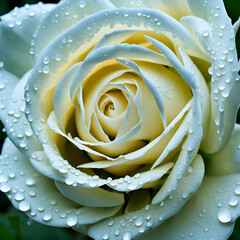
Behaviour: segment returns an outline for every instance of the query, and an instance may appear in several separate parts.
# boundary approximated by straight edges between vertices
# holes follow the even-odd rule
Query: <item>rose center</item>
[[[110,90],[103,94],[100,98],[98,102],[98,107],[100,112],[102,113],[107,117],[112,118],[116,118],[126,111],[128,103],[126,97],[121,90],[119,90],[113,89],[115,90]]]

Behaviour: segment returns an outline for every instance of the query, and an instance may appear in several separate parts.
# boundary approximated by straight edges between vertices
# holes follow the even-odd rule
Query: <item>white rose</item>
[[[240,126],[234,124],[240,100],[238,92],[240,83],[238,74],[239,66],[235,43],[235,33],[239,25],[239,20],[233,27],[221,0],[144,1],[90,0],[65,0],[56,5],[46,5],[40,4],[16,9],[1,18],[0,33],[0,58],[2,62],[0,80],[1,118],[8,136],[3,147],[0,163],[0,189],[7,194],[13,205],[36,221],[53,226],[71,227],[96,239],[189,239],[197,237],[204,239],[227,239],[232,231],[235,219],[240,215],[240,176],[239,172],[240,148]]]

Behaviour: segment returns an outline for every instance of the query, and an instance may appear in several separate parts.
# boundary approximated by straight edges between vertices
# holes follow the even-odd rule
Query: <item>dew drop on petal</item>
[[[69,216],[67,219],[67,225],[70,227],[72,227],[76,225],[78,221],[78,220],[77,216]]]
[[[43,70],[43,74],[44,72],[45,74],[49,73],[49,66],[45,65],[43,68],[42,72]]]
[[[240,195],[240,186],[237,186],[235,189],[235,194]]]
[[[229,204],[232,206],[236,206],[238,204],[238,200],[237,197],[234,196],[233,195],[229,201]]]
[[[123,236],[123,240],[131,240],[131,234],[128,232],[126,232]]]
[[[143,223],[143,218],[142,217],[138,217],[135,221],[135,225],[138,227],[142,225]]]
[[[82,8],[84,8],[86,6],[86,2],[81,0],[79,3],[79,7]]]
[[[109,238],[109,234],[105,233],[102,238],[104,240],[108,240]]]
[[[0,183],[7,182],[7,177],[4,175],[0,175]]]
[[[24,194],[20,192],[17,192],[14,196],[15,200],[18,201],[22,201],[24,198]]]
[[[208,37],[209,35],[209,31],[208,30],[204,30],[202,34],[204,38],[205,37]]]
[[[50,221],[52,219],[52,215],[48,213],[47,213],[43,215],[43,220],[46,221]]]
[[[34,185],[36,181],[34,181],[36,180],[32,178],[28,178],[26,181],[26,185],[30,186]]]
[[[11,189],[11,185],[9,183],[5,182],[3,183],[1,183],[0,188],[1,191],[5,193],[9,192]]]
[[[218,214],[218,218],[220,222],[225,223],[227,223],[231,221],[231,214],[229,210],[225,209],[221,209]]]
[[[24,212],[28,211],[30,209],[30,205],[29,202],[25,201],[23,201],[19,203],[19,210],[23,211]]]

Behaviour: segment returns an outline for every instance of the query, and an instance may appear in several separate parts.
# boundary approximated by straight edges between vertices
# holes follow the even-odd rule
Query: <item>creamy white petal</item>
[[[47,12],[54,8],[56,4],[44,4],[41,3],[33,5],[24,5],[26,7],[16,8],[9,13],[5,15],[1,16],[0,31],[0,61],[3,61],[7,70],[11,72],[20,77],[33,67],[33,62],[31,57],[30,52],[31,41],[34,33],[41,20]]]
[[[174,164],[171,162],[168,163],[163,165],[162,165],[152,170],[151,170],[134,175],[136,176],[131,177],[116,179],[113,180],[108,184],[107,185],[112,188],[116,190],[116,191],[125,192],[136,190],[140,189],[144,184],[152,182],[158,180],[164,175],[172,168]]]
[[[236,35],[239,29],[240,25],[240,16],[236,22],[235,22],[233,26],[235,34]]]
[[[1,119],[5,127],[6,132],[8,136],[14,144],[25,156],[30,157],[31,153],[42,149],[41,145],[40,145],[32,131],[29,122],[31,119],[27,119],[25,115],[25,101],[29,101],[26,97],[24,100],[24,86],[28,79],[30,72],[28,72],[23,76],[21,80],[19,80],[13,75],[4,70],[3,69],[2,75],[2,79],[4,84],[10,84],[6,88],[1,90],[3,95],[2,96],[4,108],[2,108],[1,113]]]
[[[96,44],[93,50],[93,51],[100,47],[111,45],[117,44],[122,42],[128,38],[129,38],[129,36],[137,32],[136,30],[124,29],[119,29],[121,30],[117,30],[104,35],[100,41]]]
[[[124,202],[124,195],[120,193],[115,192],[111,192],[100,188],[86,188],[79,186],[70,186],[66,184],[61,182],[55,181],[56,186],[63,195],[75,202],[82,205],[92,207],[110,207],[122,205]]]
[[[4,69],[3,66],[0,69],[0,118],[2,122],[4,117],[7,114],[7,110],[8,106],[11,102],[11,99],[12,91],[17,84],[19,80],[19,78],[13,74]]]
[[[44,151],[50,162],[53,168],[58,171],[58,173],[64,176],[65,183],[68,185],[76,185],[76,184],[82,187],[91,188],[96,188],[101,186],[111,181],[111,180],[100,179],[98,175],[94,175],[92,176],[85,173],[73,167],[67,160],[62,158],[60,153],[59,150],[53,147],[46,144],[43,144]]]
[[[158,227],[149,231],[147,234],[137,239],[142,240],[149,239],[154,240],[158,240],[160,235],[164,239],[174,240],[179,239],[192,239],[201,237],[201,239],[228,239],[232,233],[235,220],[239,217],[240,209],[240,185],[239,187],[240,179],[240,174],[231,174],[233,175],[219,176],[205,176],[203,181],[200,187],[196,193],[184,206],[181,211],[170,219],[166,221]]]
[[[211,154],[206,156],[208,160],[209,164],[208,168],[207,169],[207,173],[210,175],[219,175],[236,174],[240,172],[240,125],[235,123],[235,127],[230,140],[228,144],[225,148],[224,150],[219,153]]]
[[[200,40],[205,50],[211,61],[211,67],[208,71],[212,74],[211,85],[211,101],[212,105],[211,116],[207,138],[205,139],[204,144],[201,148],[208,153],[213,153],[222,150],[228,142],[234,127],[236,113],[239,107],[240,97],[236,90],[240,84],[238,72],[239,68],[236,47],[234,30],[231,21],[226,12],[223,2],[218,0],[200,1],[198,2],[189,0],[189,5],[193,12],[194,16],[201,17],[208,22],[212,30],[207,34],[203,28],[198,32]]]
[[[162,134],[145,146],[138,150],[131,153],[129,153],[118,159],[113,161],[101,161],[83,164],[78,167],[89,168],[104,168],[117,165],[122,164],[124,165],[125,163],[130,164],[135,164],[133,163],[138,161],[137,160],[142,158],[146,153],[151,152],[152,149],[160,144],[163,145],[161,141],[164,137],[171,133],[169,132],[174,129],[174,128],[182,119],[184,115],[188,112],[192,105],[192,100],[190,100],[175,119],[171,122],[163,132]],[[181,127],[183,130],[187,128],[188,125],[181,124]]]
[[[200,144],[201,138],[203,134],[202,129],[202,112],[201,108],[197,82],[196,80],[196,76],[188,69],[188,67],[183,66],[179,60],[176,56],[168,47],[152,38],[146,36],[146,40],[147,39],[152,42],[154,46],[160,50],[169,60],[178,73],[179,73],[189,86],[191,87],[194,99],[192,117],[190,127],[191,130],[189,135],[188,133],[188,139],[187,146],[188,152],[187,156],[188,160],[188,165],[191,161],[192,157],[192,152],[196,150]],[[157,166],[158,163],[156,162],[153,167]],[[186,60],[185,63],[189,63]]]
[[[34,44],[33,48],[34,54],[35,61],[36,60],[42,49],[48,45],[53,39],[75,24],[80,21],[87,16],[99,11],[110,8],[114,8],[114,5],[108,0],[86,0],[82,1],[70,0],[64,0],[59,4],[46,16],[38,27],[36,32],[34,35]]]
[[[105,220],[101,222],[90,227],[89,232],[90,237],[99,240],[106,234],[108,235],[110,239],[114,240],[127,238],[128,239],[134,238],[148,231],[149,229],[154,228],[170,217],[178,212],[186,202],[189,197],[198,189],[202,180],[204,172],[204,166],[202,158],[198,155],[192,163],[192,172],[186,172],[180,181],[178,188],[172,194],[171,198],[166,198],[165,201],[160,204],[154,205],[147,205],[142,209],[111,218]],[[114,224],[109,224],[111,220]]]
[[[29,159],[32,165],[35,169],[38,172],[42,174],[42,175],[52,179],[55,180],[64,182],[65,178],[57,171],[53,168],[48,159],[43,151],[38,151],[32,153],[30,158]]]
[[[73,106],[70,97],[70,87],[73,79],[81,64],[82,63],[77,63],[71,67],[64,75],[61,79],[56,88],[54,92],[53,105],[55,114],[57,118],[63,129],[65,129],[67,122],[68,121],[73,110]]]
[[[81,207],[80,205],[64,197],[58,190],[55,185],[53,180],[45,177],[37,172],[31,165],[28,159],[23,156],[7,138],[4,145],[0,163],[1,165],[1,182],[0,189],[8,194],[8,196],[13,205],[18,209],[26,213],[29,217],[38,222],[52,226],[65,227],[71,227],[80,224],[91,224],[99,221],[100,220],[113,215],[119,210],[119,206],[107,208],[97,208]]]
[[[148,18],[136,15],[138,10],[134,9],[120,9],[118,13],[116,10],[109,10],[101,11],[86,18],[67,30],[52,41],[41,53],[35,67],[32,75],[28,83],[29,88],[26,92],[31,99],[32,104],[28,106],[31,116],[35,119],[32,123],[32,127],[35,133],[38,133],[38,138],[42,144],[44,138],[47,142],[50,138],[47,132],[45,124],[41,123],[41,119],[46,122],[47,115],[52,110],[46,108],[45,112],[39,105],[39,99],[43,99],[42,92],[48,91],[57,85],[57,83],[63,74],[84,52],[90,50],[103,35],[118,29],[126,28],[136,30],[155,30],[165,34],[177,44],[186,48],[188,48],[187,53],[198,56],[201,55],[201,52],[194,42],[191,36],[185,28],[178,22],[172,18],[158,11],[151,9],[141,9],[141,12],[148,15],[152,18],[157,17],[161,22],[159,27],[157,23]],[[64,63],[65,68],[62,67],[62,63],[54,58],[58,55],[67,62]],[[37,82],[39,91],[35,92],[33,90],[33,85]],[[46,67],[43,62],[46,57],[50,60]],[[66,44],[65,40],[70,36],[72,40]],[[95,29],[94,25],[97,21],[99,29]],[[175,39],[171,35],[174,27]],[[41,132],[36,129],[39,127],[43,128]],[[48,94],[48,98],[51,99],[51,94]],[[84,27],[89,25],[89,29]],[[68,49],[67,45],[71,46]]]
[[[158,107],[161,117],[164,126],[164,130],[165,129],[167,125],[166,120],[164,108],[164,101],[162,95],[162,94],[158,89],[157,87],[151,80],[144,76],[139,67],[132,61],[125,59],[126,60],[117,59],[117,61],[123,65],[127,66],[131,69],[138,73],[141,76],[144,81],[144,82],[153,95]]]
[[[180,1],[176,0],[171,0],[167,1],[163,0],[140,1],[136,0],[130,0],[132,1],[124,0],[119,1],[117,0],[111,0],[112,4],[113,2],[116,7],[141,8],[150,8],[157,9],[177,19],[181,18],[183,16],[187,15],[191,15],[191,12],[189,8],[187,0]]]

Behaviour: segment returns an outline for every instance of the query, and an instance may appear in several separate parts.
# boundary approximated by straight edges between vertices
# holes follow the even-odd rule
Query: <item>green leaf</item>
[[[20,220],[18,216],[16,215],[9,214],[8,217],[8,219],[14,231],[15,231],[16,237],[17,240],[24,240],[24,238],[21,232],[20,224]]]
[[[0,224],[0,239],[3,240],[15,240],[14,236],[13,235],[1,221]]]

